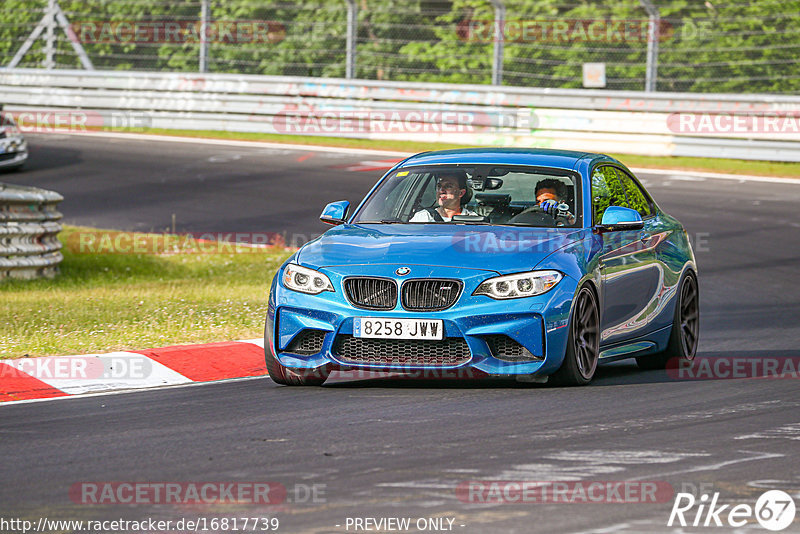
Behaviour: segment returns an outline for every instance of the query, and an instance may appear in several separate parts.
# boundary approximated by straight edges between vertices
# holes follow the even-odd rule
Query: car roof
[[[594,153],[577,151],[530,148],[471,148],[469,149],[461,149],[425,152],[406,159],[398,168],[423,165],[458,164],[502,164],[527,165],[557,168],[570,170],[575,169],[579,160],[586,159],[590,161],[599,160],[618,162],[609,156]]]

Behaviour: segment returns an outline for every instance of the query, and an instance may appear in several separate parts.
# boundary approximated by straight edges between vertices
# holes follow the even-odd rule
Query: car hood
[[[542,228],[451,224],[347,224],[333,228],[315,240],[310,242],[300,249],[297,259],[299,263],[314,268],[370,264],[450,266],[496,272],[502,274],[530,270],[552,253],[574,242],[581,229],[571,228]]]

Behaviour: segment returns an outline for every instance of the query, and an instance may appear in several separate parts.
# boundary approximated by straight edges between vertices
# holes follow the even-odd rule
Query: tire
[[[600,326],[597,299],[591,287],[585,285],[580,290],[575,298],[572,317],[569,324],[569,335],[564,360],[559,370],[551,376],[551,380],[555,385],[575,386],[588,384],[592,380],[597,367],[599,356],[599,336]]]
[[[23,163],[16,164],[16,165],[3,168],[0,168],[0,171],[4,171],[10,173],[21,172],[25,165],[25,161],[21,162]]]
[[[313,369],[294,369],[283,366],[273,355],[268,342],[265,336],[265,362],[270,378],[275,382],[282,385],[295,386],[320,386],[325,382],[330,372],[329,366],[324,366]]]
[[[653,355],[642,356],[636,358],[637,365],[642,369],[650,370],[666,368],[669,361],[674,359],[675,363],[679,364],[693,361],[697,350],[699,334],[699,292],[696,275],[692,271],[687,271],[681,283],[675,307],[673,322],[667,347],[664,351]]]

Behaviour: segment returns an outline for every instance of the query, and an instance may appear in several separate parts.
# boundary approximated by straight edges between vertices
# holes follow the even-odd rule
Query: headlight
[[[285,268],[282,279],[284,287],[300,292],[310,294],[318,294],[325,291],[335,291],[328,277],[317,271],[294,264],[290,264]]]
[[[542,294],[548,291],[562,279],[563,275],[557,271],[545,270],[496,277],[485,280],[475,291],[473,295],[485,295],[495,299],[509,299],[533,296]]]

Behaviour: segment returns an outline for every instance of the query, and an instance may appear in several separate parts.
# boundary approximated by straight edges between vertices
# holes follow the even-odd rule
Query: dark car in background
[[[26,140],[10,114],[3,111],[3,107],[0,103],[0,170],[14,170],[22,168],[28,158],[28,152]]]

